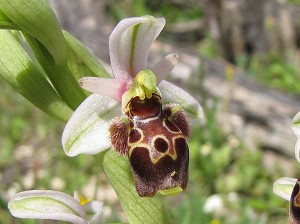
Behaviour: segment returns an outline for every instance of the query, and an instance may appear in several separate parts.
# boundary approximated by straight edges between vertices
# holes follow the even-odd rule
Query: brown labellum
[[[300,224],[300,189],[299,184],[300,186],[300,179],[298,179],[294,187],[291,195],[290,204],[289,218],[289,222],[292,224]]]
[[[165,195],[169,195],[180,192],[186,188],[188,177],[189,152],[187,142],[187,138],[189,134],[189,125],[187,117],[179,105],[171,104],[162,110],[161,96],[154,93],[151,98],[146,98],[142,100],[138,97],[133,98],[128,102],[126,114],[128,121],[127,123],[120,124],[120,119],[113,120],[110,130],[110,136],[112,144],[117,152],[128,155],[132,170],[138,194],[143,197],[153,197],[157,191]]]

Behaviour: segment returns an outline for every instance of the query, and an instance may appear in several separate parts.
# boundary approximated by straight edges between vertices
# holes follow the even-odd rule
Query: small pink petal
[[[157,78],[157,82],[159,83],[163,80],[165,79],[165,78],[169,73],[175,66],[177,63],[179,59],[178,55],[176,54],[170,54],[153,66],[151,70],[155,74]]]
[[[121,79],[113,79],[94,77],[85,77],[79,80],[79,85],[83,88],[93,93],[96,93],[103,96],[107,96],[110,97],[115,100],[120,101],[123,94],[127,89],[128,84],[131,80]]]
[[[147,59],[150,47],[153,42],[159,34],[163,28],[165,24],[165,18],[159,18],[157,19],[148,15],[143,17],[138,17],[128,18],[120,21],[113,31],[111,35],[109,40],[110,58],[114,77],[117,78],[121,77],[123,78],[127,78],[130,76],[134,78],[137,73],[147,67]]]

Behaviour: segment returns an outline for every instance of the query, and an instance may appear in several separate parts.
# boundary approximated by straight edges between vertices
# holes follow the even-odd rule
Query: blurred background
[[[287,223],[288,203],[273,194],[272,183],[281,176],[300,177],[299,166],[294,157],[294,147],[296,139],[290,129],[292,118],[300,109],[300,69],[299,65],[300,31],[300,0],[132,0],[49,0],[50,4],[53,8],[62,27],[83,42],[103,62],[109,64],[108,38],[116,23],[125,17],[148,15],[166,18],[167,25],[151,49],[149,64],[153,64],[169,53],[177,53],[181,60],[167,79],[185,89],[200,101],[205,113],[205,119],[194,128],[190,142],[190,162],[189,183],[185,192],[175,197],[166,197],[165,202],[178,223],[188,224],[199,223],[208,224]],[[63,191],[70,194],[79,189],[87,198],[105,201],[105,218],[107,222],[127,222],[114,191],[91,156],[81,155],[71,159],[64,154],[60,141],[64,125],[42,113],[14,91],[8,84],[0,79],[0,140],[0,223],[57,223],[52,221],[17,220],[12,218],[7,210],[7,201],[18,192],[31,189],[50,189]]]

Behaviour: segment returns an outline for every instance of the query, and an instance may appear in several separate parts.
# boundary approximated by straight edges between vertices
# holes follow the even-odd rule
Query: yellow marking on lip
[[[78,193],[79,197],[79,203],[82,205],[84,205],[91,201],[91,200],[88,199],[82,195],[83,194]]]

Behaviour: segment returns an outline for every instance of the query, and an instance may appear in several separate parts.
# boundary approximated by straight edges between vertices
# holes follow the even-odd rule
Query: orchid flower
[[[273,192],[277,195],[284,199],[289,201],[290,206],[289,207],[289,222],[292,224],[296,224],[300,222],[300,179],[296,179],[287,177],[282,177],[275,181],[273,185]]]
[[[172,70],[178,60],[178,55],[170,54],[153,66],[148,66],[147,61],[149,50],[151,45],[165,25],[165,19],[148,16],[123,19],[113,31],[109,40],[110,57],[113,76],[112,79],[93,77],[86,77],[79,80],[80,87],[94,93],[85,100],[75,111],[68,122],[63,133],[62,142],[65,152],[69,156],[75,156],[81,153],[90,154],[96,154],[111,147],[120,154],[128,156],[138,195],[142,197],[152,197],[158,192],[164,195],[173,195],[183,191],[187,186],[189,155],[187,141],[190,131],[190,127],[187,114],[192,118],[201,119],[203,115],[202,109],[197,100],[180,88],[164,80],[165,76]]]
[[[122,116],[124,109],[124,102],[129,90],[133,85],[137,85],[138,94],[147,94],[149,86],[156,88],[162,96],[163,104],[174,103],[181,105],[191,118],[200,119],[204,116],[201,106],[194,98],[182,89],[164,80],[165,76],[173,69],[178,60],[178,56],[174,54],[170,54],[153,66],[148,66],[147,61],[149,50],[151,45],[163,28],[165,24],[165,18],[156,18],[148,16],[123,19],[117,25],[110,36],[109,43],[110,58],[113,77],[112,79],[93,77],[88,77],[82,78],[79,82],[81,87],[93,93],[78,107],[69,120],[64,130],[62,138],[62,144],[66,154],[69,156],[75,156],[79,154],[96,154],[111,147],[112,145],[109,135],[109,128],[113,118]],[[149,76],[136,80],[138,73],[146,70],[149,69],[155,76],[156,80],[153,85],[152,81],[147,83]]]
[[[287,177],[282,177],[275,181],[273,185],[273,192],[277,195],[284,199],[289,201],[290,204],[289,209],[289,221],[291,224],[295,224],[300,223],[300,179],[298,179]],[[292,126],[292,130],[296,136],[297,137],[297,141],[295,147],[295,155],[296,159],[300,164],[300,112],[298,113],[297,113],[293,119]]]
[[[90,224],[103,223],[103,203],[98,201],[94,201],[86,202],[85,200],[81,200],[76,191],[73,197],[61,192],[49,190],[32,190],[30,191],[20,192],[12,198],[9,202],[8,207],[11,213],[15,217],[21,218],[40,219],[47,219],[71,222],[75,224]],[[93,213],[92,217],[88,218],[88,214]]]

